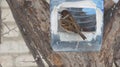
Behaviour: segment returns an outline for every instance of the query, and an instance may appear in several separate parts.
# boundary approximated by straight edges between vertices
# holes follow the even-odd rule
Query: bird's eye
[[[61,14],[61,12],[57,12],[60,14]]]

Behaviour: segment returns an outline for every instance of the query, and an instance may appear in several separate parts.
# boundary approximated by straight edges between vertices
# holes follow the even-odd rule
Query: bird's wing
[[[72,22],[66,19],[63,20],[62,18],[61,23],[61,27],[65,29],[63,30],[65,30],[69,31],[74,32],[75,28],[71,23]]]

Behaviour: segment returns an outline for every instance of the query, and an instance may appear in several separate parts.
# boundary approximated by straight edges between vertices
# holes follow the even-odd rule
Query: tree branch
[[[49,9],[49,5],[43,0],[31,0],[32,4],[32,6],[28,7],[23,6],[24,4],[25,3],[21,0],[7,0],[8,3],[12,11],[13,15],[20,30],[26,43],[33,55],[36,60],[36,55],[38,59],[37,61],[36,61],[39,67],[45,67],[45,66],[42,61],[42,59],[46,59],[45,60],[49,65],[51,67],[112,67],[113,61],[114,60],[113,55],[117,54],[113,51],[116,51],[113,48],[115,40],[118,34],[119,32],[120,34],[120,24],[119,26],[120,19],[119,21],[120,13],[120,0],[119,3],[117,4],[118,9],[116,10],[115,11],[112,17],[110,17],[110,21],[105,25],[104,36],[103,43],[102,47],[101,52],[88,52],[84,53],[72,52],[56,52],[52,51],[51,47],[50,46],[50,37],[49,39],[50,33],[49,29],[50,25],[50,21],[49,14],[50,14]],[[106,1],[106,3],[108,2],[110,1]],[[106,12],[105,14],[107,14]]]

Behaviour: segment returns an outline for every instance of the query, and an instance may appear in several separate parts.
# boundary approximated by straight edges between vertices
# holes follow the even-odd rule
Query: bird
[[[78,23],[77,24],[71,13],[67,10],[62,10],[60,13],[61,18],[60,19],[60,25],[64,30],[70,32],[68,31],[73,32],[79,34],[82,38],[83,40],[87,39],[85,35],[81,32],[81,28]]]

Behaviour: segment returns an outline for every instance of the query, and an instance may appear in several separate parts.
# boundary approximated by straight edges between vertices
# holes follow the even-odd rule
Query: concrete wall
[[[3,27],[2,34],[2,43],[0,45],[0,63],[2,66],[3,67],[37,67],[35,62],[34,61],[34,60],[25,43],[20,33],[18,28],[17,27],[14,19],[13,18],[12,14],[8,5],[6,1],[7,0],[2,0],[2,21],[3,19],[2,23]]]

